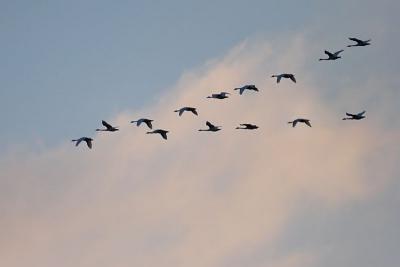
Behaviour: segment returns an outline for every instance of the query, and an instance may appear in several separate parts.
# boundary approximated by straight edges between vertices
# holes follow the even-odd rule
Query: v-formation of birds
[[[145,132],[148,134],[159,134],[163,139],[167,140],[169,131],[162,129],[157,129],[153,130],[152,119],[142,118],[130,122],[136,124],[138,127],[144,124],[152,131]],[[270,77],[276,78],[276,82],[279,84],[282,79],[290,79],[293,83],[297,82],[294,74],[290,73],[284,73],[280,74],[275,74]],[[343,49],[335,52],[331,52],[326,50],[324,52],[329,58],[319,58],[320,61],[326,60],[327,61],[336,60],[341,58],[340,54],[345,50]],[[367,111],[363,111],[355,114],[350,113],[346,113],[346,117],[342,120],[360,120],[365,118],[364,114]],[[370,40],[362,40],[355,38],[349,38],[350,41],[356,42],[346,47],[358,47],[370,45]],[[183,107],[174,111],[181,117],[186,111],[198,116],[198,110],[194,107]],[[246,90],[258,92],[260,90],[254,85],[244,85],[244,86],[232,89],[239,91],[239,95],[242,95]],[[102,119],[102,124],[105,128],[95,130],[97,131],[114,132],[119,131],[118,127],[113,126]],[[85,142],[91,150],[93,139],[88,137],[82,137],[77,139],[72,140],[77,147],[81,142]],[[206,120],[207,129],[200,129],[197,131],[203,131],[216,132],[221,130],[222,126],[217,126]],[[206,97],[212,99],[224,99],[229,98],[230,93],[226,92],[222,92],[218,93],[214,93]],[[301,118],[296,119],[287,123],[292,124],[293,128],[299,123],[303,123],[308,126],[312,127],[309,119]],[[235,129],[254,130],[259,128],[258,126],[250,123],[242,123]]]

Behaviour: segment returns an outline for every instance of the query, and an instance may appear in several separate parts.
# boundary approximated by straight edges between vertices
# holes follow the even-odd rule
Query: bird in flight
[[[276,77],[277,79],[277,83],[281,83],[280,82],[282,78],[286,78],[291,79],[295,84],[296,82],[296,80],[294,74],[282,73],[284,74],[274,75],[270,76],[272,77]]]
[[[174,111],[174,112],[178,112],[180,117],[181,115],[182,117],[182,115],[185,111],[190,112],[191,112],[195,115],[197,116],[198,114],[196,108],[192,107],[184,107],[179,109]]]
[[[102,121],[102,125],[106,128],[104,129],[96,129],[96,131],[107,131],[111,132],[118,131],[119,129],[115,127],[110,125],[110,124],[103,120]]]
[[[208,121],[206,121],[206,125],[208,126],[208,129],[199,129],[199,131],[207,131],[216,132],[222,129],[219,128],[222,126],[216,126],[211,123]]]
[[[217,94],[212,94],[211,96],[207,96],[207,98],[222,99],[228,98],[228,95],[231,94],[226,92],[222,92]]]
[[[295,119],[294,121],[287,122],[290,124],[292,124],[292,127],[295,127],[297,123],[304,123],[310,127],[312,127],[309,119],[297,118],[299,119]]]
[[[92,150],[92,143],[93,139],[88,137],[80,137],[82,138],[72,140],[72,142],[76,142],[75,145],[76,146],[78,146],[82,141],[86,142],[86,143],[90,150],[91,148]]]
[[[260,128],[256,125],[246,123],[244,124],[240,124],[240,126],[238,127],[235,128],[237,129],[241,129],[252,130]]]
[[[346,113],[346,115],[349,116],[342,119],[344,120],[360,120],[365,118],[364,114],[365,114],[366,111],[362,111],[364,112],[361,112],[357,114]]]
[[[152,129],[152,122],[153,120],[145,118],[142,118],[136,121],[131,121],[131,123],[136,123],[137,126],[139,126],[143,123],[145,123],[148,127],[148,128]]]
[[[259,92],[257,91],[259,91],[257,87],[254,85],[247,85],[237,88],[233,89],[235,90],[239,90],[239,94],[242,95],[245,90],[251,90]]]
[[[322,58],[318,59],[321,61],[322,60],[336,60],[342,57],[338,55],[344,51],[343,49],[341,50],[340,50],[334,53],[332,53],[326,50],[324,52],[327,56],[328,54],[328,58]]]
[[[167,140],[167,133],[170,131],[159,129],[155,129],[157,130],[154,130],[146,133],[149,134],[159,134],[161,135],[163,139]]]
[[[370,43],[371,39],[367,40],[364,41],[356,38],[350,38],[348,39],[357,43],[350,45],[346,46],[349,47],[353,47],[362,46],[366,46],[371,45]]]

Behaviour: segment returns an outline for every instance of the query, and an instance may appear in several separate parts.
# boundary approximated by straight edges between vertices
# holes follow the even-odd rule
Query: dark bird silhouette
[[[175,112],[179,112],[179,116],[181,116],[185,111],[190,112],[191,112],[195,115],[197,116],[198,114],[196,108],[192,107],[185,107],[181,108],[177,110],[173,111]]]
[[[72,140],[72,142],[76,142],[75,146],[78,146],[82,141],[86,142],[86,143],[90,150],[92,147],[92,143],[93,139],[88,137],[80,137],[82,138]]]
[[[222,129],[219,128],[222,126],[216,126],[211,123],[208,121],[206,121],[206,125],[208,126],[208,129],[199,129],[199,131],[207,131],[216,132]]]
[[[148,128],[152,129],[152,122],[153,120],[145,118],[142,118],[136,121],[131,121],[131,123],[136,123],[137,126],[139,126],[143,123],[145,123],[148,127]]]
[[[296,82],[296,80],[294,74],[282,73],[284,74],[274,75],[270,76],[272,77],[276,77],[277,79],[277,83],[281,83],[280,82],[282,78],[287,78],[291,79],[295,84]]]
[[[292,124],[292,127],[295,127],[297,123],[304,123],[310,127],[312,127],[309,119],[297,118],[299,119],[295,119],[294,121],[287,122],[290,124]]]
[[[259,92],[257,91],[259,91],[257,87],[254,85],[244,85],[244,86],[237,88],[233,89],[235,90],[239,90],[239,94],[242,95],[245,90],[251,90]]]
[[[252,130],[260,128],[256,125],[246,123],[244,124],[240,124],[241,127],[236,127],[236,129],[241,129]]]
[[[226,92],[222,92],[217,94],[212,94],[211,96],[207,96],[207,98],[222,99],[228,98],[228,95],[231,94]]]
[[[370,43],[371,39],[367,40],[364,41],[356,38],[350,38],[348,39],[357,43],[355,44],[349,45],[346,47],[353,47],[362,46],[366,46],[371,45]]]
[[[107,131],[111,132],[118,131],[119,129],[110,125],[110,124],[103,120],[102,121],[102,125],[107,128],[103,129],[96,129],[96,131]]]
[[[328,54],[328,58],[322,58],[318,59],[321,61],[322,60],[336,60],[342,57],[338,55],[344,51],[343,49],[341,50],[334,53],[332,53],[326,50],[324,52],[327,56]]]
[[[365,118],[364,114],[365,114],[366,111],[362,111],[364,112],[361,112],[357,114],[346,113],[346,115],[349,116],[342,119],[344,120],[360,120]]]
[[[163,139],[167,140],[167,133],[170,131],[159,129],[155,130],[152,131],[146,133],[148,134],[159,134],[161,135]]]

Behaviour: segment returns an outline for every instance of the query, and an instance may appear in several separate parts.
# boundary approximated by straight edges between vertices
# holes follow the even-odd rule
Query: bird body
[[[257,91],[259,91],[257,87],[254,85],[247,85],[237,88],[233,89],[235,90],[239,90],[239,94],[242,95],[245,90],[251,90],[259,92]]]
[[[260,128],[256,125],[245,123],[246,124],[241,124],[239,125],[243,127],[236,127],[236,129],[241,129],[252,130]]]
[[[136,123],[137,126],[139,126],[143,123],[145,123],[148,127],[148,128],[152,129],[152,122],[153,120],[145,118],[142,118],[136,121],[131,121],[131,123]]]
[[[342,119],[345,120],[360,120],[365,118],[364,114],[365,114],[366,111],[362,111],[364,112],[361,112],[357,114],[346,113],[346,114],[348,117]]]
[[[229,93],[225,92],[223,92],[216,94],[212,94],[211,96],[207,96],[207,98],[222,99],[228,98]]]
[[[299,119],[296,119],[287,123],[292,124],[292,127],[295,127],[297,123],[305,123],[307,126],[312,127],[309,119],[297,118]]]
[[[206,121],[206,125],[208,126],[208,129],[199,129],[199,131],[207,131],[216,132],[220,130],[221,130],[220,127],[221,126],[216,126],[211,123],[208,121]]]
[[[367,40],[364,41],[356,38],[350,38],[348,39],[357,43],[355,44],[349,45],[346,47],[353,47],[362,46],[366,46],[371,45],[370,43],[371,39]]]
[[[343,49],[341,50],[340,50],[334,53],[332,53],[326,50],[324,52],[327,56],[328,54],[328,58],[322,58],[318,59],[321,61],[322,60],[336,60],[342,57],[338,55],[344,51]]]
[[[107,131],[111,132],[118,131],[119,129],[115,127],[110,125],[110,124],[103,120],[102,119],[102,123],[104,127],[107,127],[104,129],[96,129],[96,131]]]
[[[180,113],[179,114],[180,117],[185,111],[191,112],[195,115],[197,116],[198,114],[196,108],[192,107],[185,107],[181,108],[177,110],[173,111],[176,112]]]
[[[146,133],[149,134],[159,134],[161,135],[163,139],[167,140],[167,133],[170,131],[159,129],[155,129],[157,130],[154,130]]]
[[[88,137],[80,137],[82,138],[72,140],[72,142],[76,142],[75,146],[78,146],[82,141],[86,142],[86,143],[90,150],[92,147],[92,143],[93,139]]]
[[[280,82],[282,78],[286,78],[291,79],[295,84],[296,82],[296,80],[294,74],[284,73],[283,74],[273,75],[270,77],[276,77],[277,79],[277,83],[281,83]]]

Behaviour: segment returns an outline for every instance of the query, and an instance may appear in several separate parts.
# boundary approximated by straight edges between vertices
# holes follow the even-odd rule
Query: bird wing
[[[213,124],[208,121],[206,121],[206,125],[210,128],[215,127]]]
[[[77,146],[81,143],[83,139],[82,138],[78,138],[80,139],[76,140],[76,142],[75,146]]]
[[[184,110],[183,108],[179,110],[179,116],[181,116],[185,110],[185,108]]]
[[[191,108],[191,112],[196,115],[198,115],[197,111],[194,107],[192,110]]]
[[[295,83],[296,83],[296,79],[295,79],[294,75],[290,75],[289,78]]]
[[[277,78],[277,83],[280,83],[282,76],[278,75]]]
[[[310,121],[308,120],[307,119],[304,123],[310,127],[312,127]]]
[[[92,140],[88,139],[85,139],[86,142],[88,147],[91,149],[92,149]]]
[[[363,112],[358,113],[357,116],[361,116],[367,111],[363,111]]]
[[[165,131],[161,131],[159,132],[163,139],[167,140],[167,132]]]
[[[292,126],[293,127],[295,127],[298,121],[299,120],[294,120]]]
[[[329,56],[329,57],[333,57],[335,55],[330,52],[326,50],[323,52]]]
[[[349,40],[359,43],[363,43],[363,41],[357,38],[349,38]]]
[[[108,129],[113,128],[110,124],[103,120],[102,121],[102,125],[106,127]]]
[[[336,52],[335,51],[334,55],[337,56],[345,50],[340,50]]]
[[[239,91],[239,92],[241,96],[246,89],[246,87],[241,87]]]
[[[149,127],[148,128],[152,129],[152,122],[149,120],[145,120],[144,123],[147,123],[145,124]]]
[[[346,115],[352,117],[357,116],[355,114],[347,113],[346,111]]]

